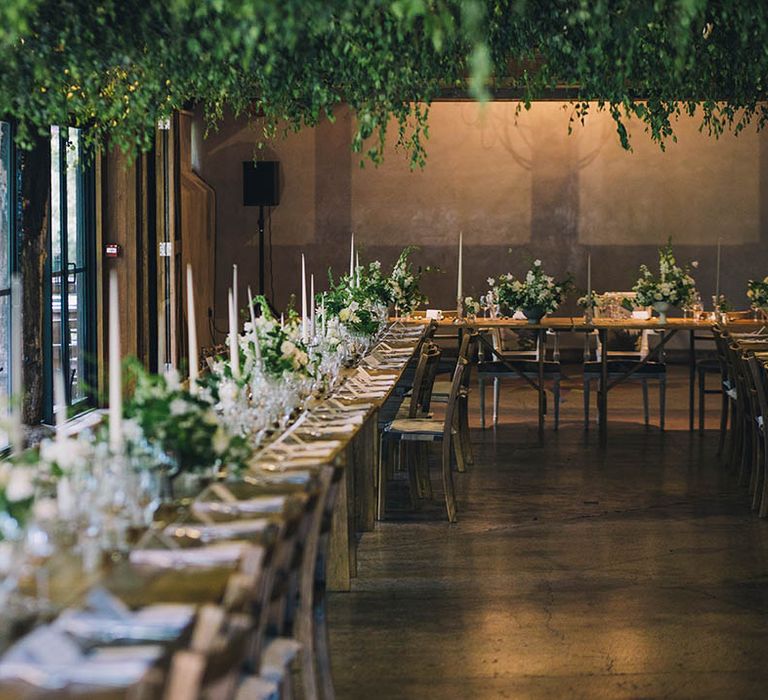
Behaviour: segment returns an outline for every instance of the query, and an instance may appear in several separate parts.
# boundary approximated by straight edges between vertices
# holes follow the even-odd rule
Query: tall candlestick
[[[322,335],[324,339],[327,334],[327,324],[325,304],[325,293],[323,293],[322,298],[321,305],[322,327]]]
[[[228,295],[229,325],[229,350],[232,375],[235,379],[239,379],[240,375],[239,363],[238,336],[237,330],[236,313],[234,305],[234,299],[233,292],[230,288]]]
[[[67,405],[65,395],[64,377],[62,371],[57,371],[54,375],[54,396],[55,412],[56,438],[58,442],[64,439],[64,429],[66,421]]]
[[[198,343],[197,336],[192,266],[188,263],[186,272],[187,292],[188,339],[189,367],[189,375],[190,391],[193,391],[198,378],[199,368]]]
[[[349,271],[350,283],[353,283],[354,279],[355,257],[354,232],[353,231],[351,235],[350,256],[350,262]]]
[[[460,231],[459,239],[458,262],[457,285],[457,300],[463,300],[463,232]]]
[[[116,271],[111,269],[109,281],[109,415],[109,441],[111,450],[115,453],[122,451],[123,445],[122,418],[122,391],[119,304],[118,282]]]
[[[235,314],[236,327],[239,332],[239,315],[238,282],[238,268],[237,264],[233,264],[233,299]]]
[[[716,283],[715,300],[716,307],[719,306],[720,300],[720,282],[721,260],[721,239],[718,237],[717,248],[716,271]]]
[[[301,315],[302,339],[305,343],[308,337],[307,300],[306,272],[305,257],[302,252],[301,261],[301,278],[302,300]]]
[[[11,436],[10,436],[13,454],[18,455],[24,450],[23,409],[22,343],[23,339],[22,316],[22,293],[20,277],[15,273],[11,279],[11,409]]]
[[[247,290],[248,294],[248,302],[250,319],[252,327],[252,332],[254,336],[254,341],[255,353],[258,364],[261,365],[261,358],[260,339],[257,332],[256,319],[252,292],[249,285]]]
[[[281,311],[280,322],[281,329],[284,329],[285,324],[284,317],[284,313],[282,312]]]
[[[591,300],[592,287],[591,268],[591,252],[589,252],[587,260],[587,286],[588,300]]]
[[[314,338],[316,334],[316,316],[315,293],[314,273],[310,274],[310,337]]]
[[[360,287],[360,270],[359,253],[356,252],[355,278],[355,287]]]

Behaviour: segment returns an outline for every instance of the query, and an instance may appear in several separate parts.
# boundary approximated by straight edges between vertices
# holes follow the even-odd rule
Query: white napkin
[[[165,535],[171,537],[184,535],[191,536],[195,535],[201,542],[209,542],[215,540],[237,539],[256,534],[262,533],[271,524],[265,519],[248,519],[202,525],[180,524],[166,526],[164,530]],[[231,509],[233,504],[228,503],[226,508]],[[192,505],[194,513],[196,503]],[[206,502],[200,502],[204,506]],[[237,502],[234,506],[237,510]]]
[[[130,561],[137,565],[145,565],[160,568],[174,568],[220,566],[234,565],[238,562],[246,544],[242,542],[229,543],[225,542],[198,547],[168,550],[164,549],[142,549],[130,551]]]
[[[276,496],[262,496],[254,498],[235,501],[227,501],[226,503],[214,501],[198,501],[193,503],[192,507],[193,513],[213,513],[218,512],[222,513],[265,514],[282,512],[286,501],[286,497],[281,495]]]

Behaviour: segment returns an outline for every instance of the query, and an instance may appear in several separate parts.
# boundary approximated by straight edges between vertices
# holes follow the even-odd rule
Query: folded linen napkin
[[[130,561],[134,564],[162,568],[209,567],[224,566],[233,566],[237,564],[247,543],[241,542],[224,542],[204,546],[175,549],[141,549],[133,550],[130,554]]]

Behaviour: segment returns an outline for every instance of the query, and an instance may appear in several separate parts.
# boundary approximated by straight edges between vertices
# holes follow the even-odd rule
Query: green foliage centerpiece
[[[409,316],[421,305],[428,302],[428,298],[421,292],[420,283],[424,273],[433,270],[429,267],[425,268],[419,267],[415,269],[409,257],[413,251],[417,250],[417,246],[407,246],[400,254],[394,265],[388,281],[390,297],[398,315]]]
[[[521,311],[532,324],[538,323],[545,314],[554,312],[562,302],[571,284],[570,279],[559,281],[544,272],[541,261],[536,259],[523,280],[518,279],[509,273],[500,276],[495,286],[496,294],[500,304],[510,312]]]
[[[768,311],[768,275],[762,280],[749,280],[747,288],[747,296],[750,300],[752,306],[755,310],[764,312]]]
[[[677,264],[670,239],[666,245],[659,249],[659,276],[654,275],[645,264],[640,266],[640,276],[632,290],[636,295],[636,301],[639,306],[649,306],[654,308],[659,315],[659,321],[664,324],[667,319],[667,314],[671,306],[683,307],[692,303],[696,296],[695,282],[688,268],[682,268]]]

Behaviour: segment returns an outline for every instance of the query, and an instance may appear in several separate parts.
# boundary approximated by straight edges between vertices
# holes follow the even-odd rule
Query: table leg
[[[601,371],[600,384],[598,393],[599,413],[599,438],[601,447],[607,445],[607,421],[608,399],[608,356],[607,352],[608,342],[608,330],[604,328],[598,330],[600,337],[601,349]]]
[[[690,330],[689,333],[689,431],[694,431],[695,405],[696,364],[695,334],[695,330]]]
[[[543,445],[544,439],[544,421],[546,406],[546,398],[544,382],[544,373],[546,330],[540,329],[537,334],[538,348],[538,408],[539,420],[538,424],[539,440]]]

